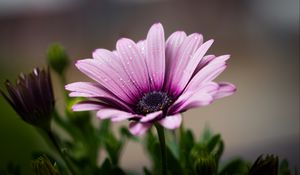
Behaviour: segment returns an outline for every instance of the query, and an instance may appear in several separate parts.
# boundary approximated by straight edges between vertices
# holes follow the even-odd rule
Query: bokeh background
[[[193,110],[185,113],[184,122],[185,126],[192,129],[199,136],[202,129],[208,124],[215,132],[221,133],[225,141],[226,146],[224,160],[239,155],[248,160],[253,160],[262,153],[273,153],[289,160],[292,167],[299,167],[299,16],[299,0],[228,0],[224,1],[210,0],[185,0],[179,1],[167,0],[38,0],[0,0],[0,75],[1,89],[6,79],[15,79],[20,72],[29,72],[34,66],[42,66],[46,64],[45,51],[50,43],[58,42],[64,45],[68,51],[73,61],[91,56],[92,51],[97,48],[114,49],[117,38],[128,37],[136,41],[145,38],[148,29],[154,22],[161,22],[164,26],[167,37],[175,30],[183,30],[189,33],[198,32],[203,34],[206,40],[212,38],[216,40],[209,52],[219,55],[228,53],[232,55],[228,69],[217,79],[232,82],[238,87],[237,93],[233,96],[218,101],[207,107]],[[35,129],[27,125],[20,120],[10,106],[0,97],[0,170],[11,160],[22,165],[23,173],[29,174],[29,167],[32,150],[49,150],[47,146]],[[143,165],[149,164],[141,146],[134,143],[128,143],[121,164],[125,169],[140,172]],[[67,74],[69,82],[87,79],[72,65]],[[57,105],[62,108],[63,101],[57,79],[53,73],[56,93]],[[125,122],[120,125],[129,124]]]

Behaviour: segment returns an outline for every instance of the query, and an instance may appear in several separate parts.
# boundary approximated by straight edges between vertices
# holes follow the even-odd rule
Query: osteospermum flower
[[[48,130],[50,126],[51,115],[54,109],[54,98],[52,85],[49,70],[47,70],[35,68],[31,73],[27,75],[21,74],[20,75],[15,85],[13,85],[8,79],[5,83],[6,88],[8,92],[7,96],[1,89],[0,92],[13,108],[19,115],[24,121],[32,125]]]
[[[226,62],[230,56],[226,55],[219,56],[209,55],[205,56],[207,51],[213,43],[213,39],[203,42],[203,38],[201,34],[195,33],[187,36],[185,32],[181,31],[174,32],[165,42],[164,30],[162,25],[160,23],[152,25],[147,35],[147,38],[136,43],[130,39],[124,38],[117,41],[116,50],[112,51],[101,49],[96,49],[93,53],[93,58],[80,60],[76,64],[78,69],[96,82],[76,82],[65,86],[70,92],[70,97],[86,97],[90,99],[81,102],[73,106],[73,111],[97,110],[97,117],[101,119],[110,119],[114,122],[118,121],[127,120],[131,121],[129,128],[132,134],[136,135],[140,135],[146,132],[154,123],[158,123],[164,127],[170,129],[175,129],[179,127],[182,121],[181,113],[189,109],[208,105],[217,99],[233,94],[235,90],[235,86],[229,83],[217,83],[213,81],[226,67]]]

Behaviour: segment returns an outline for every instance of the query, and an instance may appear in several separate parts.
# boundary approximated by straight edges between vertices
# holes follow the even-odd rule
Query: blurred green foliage
[[[200,140],[196,140],[192,131],[181,126],[180,130],[176,132],[167,132],[167,160],[168,174],[171,175],[292,175],[291,171],[288,166],[288,162],[284,159],[278,167],[278,157],[271,155],[267,155],[265,159],[261,159],[265,156],[259,156],[257,160],[251,166],[251,163],[240,158],[236,158],[225,162],[220,162],[220,159],[224,150],[224,143],[220,134],[215,134],[207,127],[203,130]],[[144,167],[144,175],[161,175],[161,169],[159,149],[158,137],[150,130],[144,140],[144,146],[151,160],[152,164],[150,168]],[[296,171],[293,175],[297,175]]]

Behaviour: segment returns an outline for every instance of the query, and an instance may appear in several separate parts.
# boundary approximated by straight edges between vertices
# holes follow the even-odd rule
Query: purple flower
[[[77,68],[96,82],[77,82],[66,85],[66,89],[71,91],[70,97],[86,97],[90,100],[83,101],[73,106],[73,111],[97,110],[97,117],[101,119],[110,119],[114,122],[126,120],[131,120],[129,127],[132,134],[136,135],[140,135],[146,132],[154,123],[158,123],[168,129],[175,129],[179,127],[182,121],[181,113],[189,109],[208,105],[217,99],[233,94],[236,90],[235,86],[229,83],[217,83],[212,81],[226,68],[226,62],[230,56],[226,55],[219,56],[209,55],[205,56],[207,51],[213,43],[213,39],[203,43],[203,35],[196,33],[187,36],[185,32],[181,31],[174,32],[165,42],[164,30],[162,25],[159,23],[153,25],[150,29],[146,39],[136,43],[130,39],[124,38],[117,41],[116,50],[112,51],[102,49],[98,49],[93,52],[93,58],[80,60],[76,64]]]
[[[35,68],[32,72],[26,75],[25,74],[21,74],[18,79],[16,84],[14,86],[8,79],[5,84],[8,94],[7,96],[1,89],[0,92],[2,95],[25,122],[38,127],[48,130],[50,126],[51,115],[54,109],[54,105],[55,103],[53,91],[49,69],[43,69]]]

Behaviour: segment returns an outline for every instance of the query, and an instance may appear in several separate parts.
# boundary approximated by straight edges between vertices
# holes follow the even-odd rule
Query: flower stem
[[[59,144],[54,134],[49,130],[48,132],[47,130],[47,135],[50,140],[53,144],[60,156],[63,160],[67,166],[70,171],[72,175],[74,175],[78,174],[76,170],[75,169],[72,164],[64,154],[60,148]]]
[[[164,128],[158,124],[155,124],[156,129],[158,134],[160,145],[161,156],[162,170],[162,175],[167,175],[167,166],[166,151],[165,136],[164,132]]]

